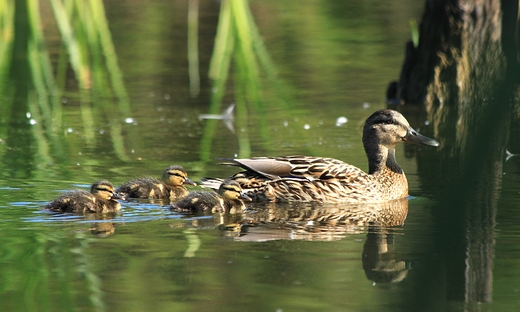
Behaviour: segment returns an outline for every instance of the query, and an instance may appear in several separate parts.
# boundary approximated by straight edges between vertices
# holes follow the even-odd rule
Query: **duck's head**
[[[243,190],[238,182],[231,180],[225,180],[220,186],[218,193],[226,200],[236,200],[240,199],[248,201],[252,201],[252,199],[248,196],[242,193]]]
[[[99,180],[101,181],[96,181],[91,187],[91,193],[97,197],[101,199],[108,200],[112,200],[123,199],[125,198],[121,195],[115,192],[114,188],[112,184],[106,180]]]
[[[196,183],[189,179],[188,176],[187,172],[181,166],[173,165],[166,168],[163,173],[163,177],[162,178],[164,183],[171,186],[180,186],[184,184],[196,185]]]
[[[366,121],[363,132],[363,142],[366,148],[369,146],[382,145],[388,148],[394,148],[397,143],[406,142],[437,147],[440,146],[438,142],[422,135],[412,128],[404,116],[395,110],[383,109],[372,114]]]

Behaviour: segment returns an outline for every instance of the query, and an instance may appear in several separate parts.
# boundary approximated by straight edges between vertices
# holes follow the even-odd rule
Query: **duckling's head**
[[[225,180],[220,186],[218,193],[226,200],[236,200],[240,199],[248,201],[252,201],[252,199],[248,196],[242,193],[242,189],[239,183],[235,181],[231,180]]]
[[[163,177],[162,178],[164,183],[171,186],[180,186],[184,184],[196,185],[196,183],[189,179],[187,173],[182,166],[173,165],[166,168],[163,173]]]
[[[101,199],[108,200],[124,199],[123,197],[116,193],[112,184],[106,180],[99,180],[101,181],[96,181],[91,187],[91,193],[97,197]]]
[[[393,149],[395,145],[401,142],[408,142],[423,145],[427,145],[436,147],[440,145],[438,142],[432,139],[426,137],[420,134],[410,126],[405,117],[397,111],[387,109],[383,109],[372,114],[366,121],[363,132],[363,141],[365,148],[373,146],[377,146],[381,145]]]

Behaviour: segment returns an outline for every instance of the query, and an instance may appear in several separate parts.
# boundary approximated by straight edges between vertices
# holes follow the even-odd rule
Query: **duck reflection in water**
[[[405,198],[384,203],[374,204],[325,204],[321,205],[305,203],[294,204],[266,204],[264,209],[260,208],[253,212],[247,214],[247,218],[241,221],[224,222],[218,226],[225,237],[238,241],[261,242],[276,240],[293,240],[326,241],[339,240],[350,234],[356,234],[368,232],[362,253],[362,265],[367,278],[375,283],[393,283],[402,281],[407,275],[409,268],[409,262],[402,256],[394,252],[394,244],[393,234],[399,226],[403,225],[408,211],[408,199]]]
[[[264,241],[284,239],[294,239],[318,241],[329,241],[341,239],[347,234],[356,234],[365,232],[368,227],[394,227],[403,225],[408,211],[408,198],[383,203],[361,204],[326,204],[304,203],[289,203],[281,204],[270,203],[247,214],[248,219],[244,220],[244,229],[235,240],[248,241]]]
[[[394,238],[395,228],[371,227],[368,231],[362,254],[362,262],[366,277],[375,283],[396,283],[405,279],[410,268],[410,261],[405,259],[405,257],[395,252],[395,243]]]

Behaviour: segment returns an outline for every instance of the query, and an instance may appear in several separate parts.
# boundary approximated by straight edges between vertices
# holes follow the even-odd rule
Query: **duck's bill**
[[[439,146],[439,142],[437,142],[437,141],[422,135],[412,128],[409,128],[406,136],[404,137],[403,138],[403,142],[404,141],[417,144],[430,146],[437,147]]]
[[[125,195],[121,193],[113,193],[113,194],[110,199],[115,200],[125,200]]]
[[[183,184],[187,184],[196,186],[197,184],[195,182],[188,178],[186,178]]]
[[[252,199],[247,195],[243,193],[242,192],[238,198],[246,201],[252,201]]]

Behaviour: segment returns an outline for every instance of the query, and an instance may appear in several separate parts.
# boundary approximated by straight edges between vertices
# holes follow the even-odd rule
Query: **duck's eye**
[[[391,119],[390,119],[385,122],[388,124],[394,124],[394,121]]]

